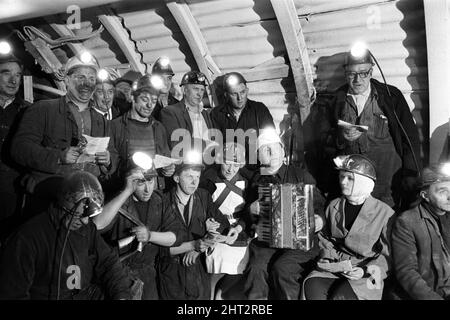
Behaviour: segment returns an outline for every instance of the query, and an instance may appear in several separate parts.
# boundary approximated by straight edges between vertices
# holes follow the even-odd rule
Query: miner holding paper
[[[111,164],[109,152],[105,149],[99,150],[88,161],[77,161],[87,145],[86,137],[109,137],[109,127],[106,119],[94,110],[91,98],[95,87],[98,69],[98,62],[90,53],[85,51],[69,59],[65,65],[64,71],[67,94],[57,99],[39,101],[26,110],[12,144],[11,153],[15,161],[28,169],[29,173],[24,180],[27,192],[27,205],[35,211],[43,211],[55,197],[55,193],[59,188],[64,175],[80,170],[89,171],[101,181],[108,175]]]
[[[374,61],[369,51],[365,49],[359,54],[353,50],[345,54],[344,73],[347,84],[339,88],[327,107],[327,114],[321,122],[321,135],[328,171],[321,168],[322,177],[326,181],[321,181],[321,185],[329,186],[338,186],[337,177],[332,168],[332,158],[338,155],[361,154],[366,156],[374,162],[378,175],[374,190],[372,195],[394,208],[406,205],[413,190],[418,170],[417,160],[420,156],[420,145],[418,131],[407,103],[402,93],[395,86],[385,85],[372,78]],[[339,189],[327,190],[332,193],[330,200],[339,194]],[[330,175],[334,177],[333,181],[329,180]]]

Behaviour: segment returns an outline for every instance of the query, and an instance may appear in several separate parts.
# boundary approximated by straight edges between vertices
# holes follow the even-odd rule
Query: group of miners
[[[25,65],[11,53],[0,54],[0,212],[0,299],[314,299],[449,299],[450,292],[450,164],[443,163],[421,168],[419,134],[403,94],[396,88],[372,79],[374,63],[369,53],[359,56],[346,53],[343,70],[347,84],[338,89],[327,105],[319,110],[314,135],[316,146],[309,151],[315,161],[305,161],[300,165],[291,163],[292,149],[278,135],[269,107],[248,98],[249,88],[243,74],[231,71],[222,77],[223,98],[218,106],[210,108],[208,94],[212,90],[205,74],[192,70],[182,76],[179,91],[174,91],[173,72],[169,59],[161,57],[154,63],[150,74],[130,76],[132,71],[115,80],[110,74],[103,75],[95,57],[85,52],[69,59],[64,67],[66,94],[58,98],[38,101],[31,105],[23,100],[19,92]],[[257,237],[256,226],[265,212],[260,204],[259,185],[288,183],[313,185],[315,233],[311,250],[273,248]],[[229,138],[230,132],[245,132],[246,139]]]

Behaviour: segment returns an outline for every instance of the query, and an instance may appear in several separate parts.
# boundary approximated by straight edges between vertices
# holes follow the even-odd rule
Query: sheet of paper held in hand
[[[352,271],[353,267],[352,266],[351,260],[343,260],[345,261],[335,262],[323,263],[317,262],[317,264],[318,268],[332,273],[336,273]]]
[[[159,155],[155,155],[154,161],[155,167],[156,169],[166,167],[172,164],[179,164],[181,163],[181,159],[176,159],[163,156]]]
[[[357,125],[349,123],[345,121],[339,119],[338,122],[338,126],[345,128],[351,129],[349,128],[354,128],[359,131],[364,132],[368,131],[368,126],[362,125]]]
[[[95,154],[99,152],[105,152],[107,149],[109,143],[110,137],[93,137],[86,135],[83,134],[83,137],[86,139],[87,143],[82,154],[78,157],[77,162],[77,163],[90,162],[95,162]]]

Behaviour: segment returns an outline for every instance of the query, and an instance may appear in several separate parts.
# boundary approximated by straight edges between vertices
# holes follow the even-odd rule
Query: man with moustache
[[[153,158],[157,155],[170,157],[170,150],[168,144],[166,131],[163,125],[151,116],[153,110],[157,102],[161,83],[161,77],[145,75],[139,79],[137,86],[132,95],[132,109],[120,117],[113,120],[111,124],[111,139],[109,147],[113,165],[111,170],[114,174],[113,181],[108,184],[114,184],[119,187],[130,167],[132,155],[138,151],[147,153]],[[158,170],[160,175],[165,177],[169,177],[173,175],[176,166],[172,164]],[[157,188],[161,190],[164,189],[164,179],[158,179]]]
[[[415,124],[410,110],[402,92],[394,86],[386,86],[372,78],[373,67],[374,63],[369,51],[365,50],[364,54],[360,57],[356,57],[350,52],[346,53],[344,67],[347,84],[339,88],[327,108],[327,115],[320,124],[318,131],[322,132],[321,136],[325,159],[327,165],[321,167],[322,178],[319,179],[324,186],[336,187],[325,191],[330,193],[330,200],[339,194],[336,172],[332,167],[332,159],[338,155],[361,154],[367,157],[374,162],[378,175],[374,190],[372,195],[393,207],[406,206],[411,202],[418,172],[415,160],[420,154],[420,144],[418,130]],[[354,127],[338,127],[338,119],[352,124],[369,126],[367,131],[359,130]],[[403,126],[405,133],[401,128],[399,122]]]
[[[21,168],[11,159],[10,152],[12,136],[14,135],[23,112],[29,104],[19,97],[18,93],[22,78],[23,65],[21,61],[11,53],[6,54],[0,54],[0,148],[1,152],[0,163],[0,208],[0,239],[7,235],[17,222],[18,216],[20,209],[21,191],[19,182],[20,178]]]
[[[174,73],[169,60],[167,57],[159,57],[155,62],[152,67],[152,75],[159,75],[163,80],[164,84],[160,90],[159,98],[157,103],[152,113],[152,115],[156,120],[161,121],[161,110],[169,105],[175,104],[179,102],[173,95],[170,91],[172,87],[172,80]]]
[[[190,71],[182,77],[181,85],[183,90],[184,98],[179,102],[162,109],[161,114],[161,121],[167,132],[169,144],[171,149],[180,142],[181,138],[172,140],[172,135],[176,129],[183,129],[190,134],[190,138],[198,140],[210,140],[209,131],[213,126],[209,112],[203,108],[202,102],[205,92],[207,84],[206,76],[202,73],[197,71]]]
[[[132,283],[121,264],[116,253],[106,244],[97,231],[95,225],[90,219],[101,211],[103,203],[103,195],[101,186],[97,179],[90,173],[82,171],[78,171],[67,175],[61,184],[56,201],[42,214],[35,217],[27,222],[7,241],[0,260],[0,300],[93,300],[105,297],[109,299],[130,299]]]
[[[27,199],[32,210],[40,210],[48,206],[49,201],[53,200],[64,175],[75,171],[82,170],[90,172],[102,181],[106,176],[111,165],[109,150],[95,154],[95,158],[89,162],[76,163],[82,153],[85,140],[84,135],[95,137],[106,137],[110,134],[107,121],[104,117],[94,110],[91,98],[94,91],[98,68],[98,64],[95,58],[86,51],[81,54],[70,58],[65,65],[65,82],[68,93],[64,96],[56,99],[38,101],[26,110],[13,141],[11,152],[13,159],[29,171],[26,184],[26,190],[32,195]]]
[[[406,294],[405,298],[417,300],[450,300],[450,182],[450,163],[441,163],[423,168],[420,180],[420,203],[413,208],[400,214],[394,224],[392,235],[392,250],[396,279]]]

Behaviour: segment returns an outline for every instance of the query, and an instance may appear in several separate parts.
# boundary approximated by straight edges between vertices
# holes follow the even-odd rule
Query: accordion
[[[300,249],[306,251],[310,250],[313,246],[313,239],[315,231],[313,200],[313,185],[300,183],[296,184],[285,183],[287,184],[265,184],[258,187],[260,210],[260,218],[256,227],[256,232],[259,240],[267,243],[269,247],[278,248]]]

